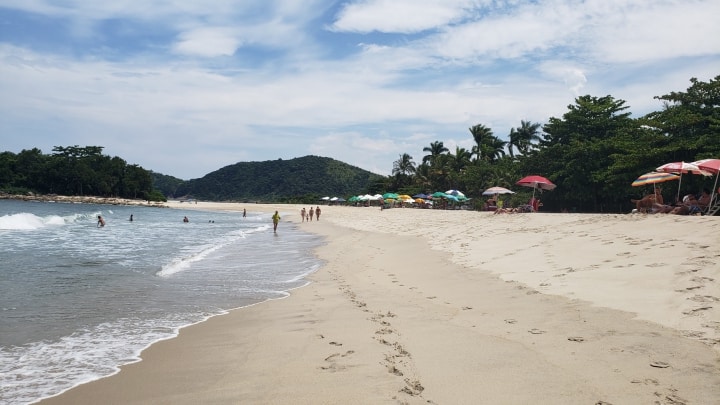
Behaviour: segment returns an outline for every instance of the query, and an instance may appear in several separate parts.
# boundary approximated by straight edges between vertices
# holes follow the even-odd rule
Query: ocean
[[[210,212],[136,206],[124,206],[0,200],[0,404],[28,404],[62,392],[74,386],[116,373],[121,365],[139,361],[139,353],[154,342],[176,336],[180,328],[235,309],[271,299],[285,298],[290,290],[307,284],[305,277],[318,269],[321,263],[312,253],[323,242],[321,237],[301,231],[292,223],[282,222],[274,235],[270,215],[256,212],[247,204],[247,218],[240,213]],[[104,217],[107,226],[97,227],[97,215]]]

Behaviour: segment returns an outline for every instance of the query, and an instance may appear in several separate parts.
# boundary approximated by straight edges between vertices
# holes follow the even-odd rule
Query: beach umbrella
[[[680,175],[677,195],[677,201],[681,200],[679,199],[680,191],[682,180],[682,175],[688,173],[709,176],[712,174],[707,171],[702,170],[697,166],[692,163],[681,161],[679,162],[673,162],[665,164],[656,168],[656,171],[661,172],[671,173],[675,173]]]
[[[419,194],[413,195],[412,197],[417,199],[417,198],[421,199],[425,199],[429,197],[430,196],[423,193],[421,193]]]
[[[675,174],[671,173],[659,172],[650,172],[642,175],[632,182],[633,187],[643,186],[652,184],[653,186],[658,183],[669,181],[678,180],[679,176]]]
[[[692,163],[702,170],[712,173],[715,173],[716,177],[714,185],[712,191],[709,206],[713,206],[713,201],[715,197],[718,184],[718,178],[720,178],[720,159],[702,159],[704,160],[699,160]]]
[[[549,180],[541,176],[537,175],[531,175],[523,178],[519,180],[516,184],[521,186],[533,188],[533,200],[534,198],[536,189],[546,190],[550,191],[556,188],[556,185]]]
[[[331,198],[328,196],[324,196],[326,197],[322,197],[321,200],[326,201],[327,201]]]
[[[485,190],[482,194],[483,195],[488,195],[507,194],[514,194],[515,192],[503,187],[499,187],[495,186]]]
[[[691,164],[696,166],[700,169],[712,173],[720,173],[720,159],[716,159],[704,159],[693,162]]]
[[[433,193],[431,197],[434,198],[443,198],[447,196],[447,194],[438,191],[438,192]]]
[[[457,197],[461,197],[459,196],[465,197],[465,195],[461,192],[458,190],[452,189],[445,192],[446,195],[451,195]]]

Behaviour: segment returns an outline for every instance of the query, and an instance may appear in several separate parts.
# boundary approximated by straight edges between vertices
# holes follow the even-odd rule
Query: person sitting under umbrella
[[[540,199],[536,198],[534,196],[530,199],[529,204],[531,207],[533,212],[538,212],[540,207],[542,206]]]
[[[708,207],[710,203],[711,197],[710,191],[706,188],[704,188],[701,193],[700,198],[696,201],[698,201],[698,205],[704,210]]]

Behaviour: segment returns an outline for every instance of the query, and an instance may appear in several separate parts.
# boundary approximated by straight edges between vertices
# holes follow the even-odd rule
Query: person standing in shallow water
[[[277,228],[279,221],[281,218],[279,215],[278,211],[275,211],[274,215],[272,217],[274,233],[276,233]]]
[[[105,222],[102,216],[98,215],[98,218],[97,227],[103,227],[105,226]]]

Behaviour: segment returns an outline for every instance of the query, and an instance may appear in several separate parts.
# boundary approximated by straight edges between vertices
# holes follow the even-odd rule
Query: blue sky
[[[561,117],[578,95],[606,96],[626,100],[634,117],[663,108],[655,96],[687,90],[691,76],[706,81],[720,74],[720,2],[716,0],[584,0],[375,0],[353,1],[285,0],[117,0],[110,2],[82,0],[0,0],[0,150],[16,152],[36,147],[49,154],[54,146],[89,145],[105,146],[104,153],[155,171],[185,179],[196,178],[235,162],[290,159],[311,154],[330,157],[381,174],[390,174],[393,162],[404,152],[421,162],[424,147],[438,140],[450,148],[472,146],[471,126],[483,123],[503,138],[523,120],[544,123],[551,117]]]

